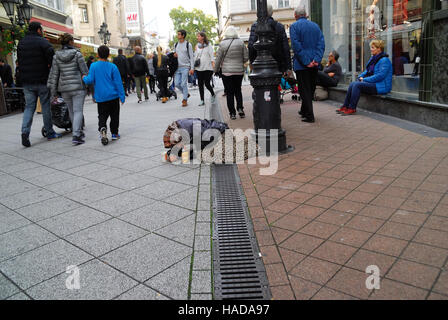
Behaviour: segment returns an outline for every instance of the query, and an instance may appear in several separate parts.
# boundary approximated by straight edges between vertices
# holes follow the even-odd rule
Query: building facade
[[[257,0],[247,0],[243,1],[239,0],[221,0],[217,2],[217,7],[220,26],[220,35],[222,36],[228,26],[234,26],[239,32],[240,36],[244,41],[248,41],[249,38],[251,25],[257,20]],[[268,0],[268,4],[272,5],[274,9],[273,17],[284,25],[289,38],[289,28],[291,24],[295,22],[294,15],[294,9],[301,4],[302,4],[309,8],[309,0]]]

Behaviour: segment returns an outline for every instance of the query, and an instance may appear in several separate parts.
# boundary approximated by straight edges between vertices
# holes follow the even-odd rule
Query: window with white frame
[[[64,12],[64,1],[66,0],[34,0],[45,5],[51,8],[55,9],[59,11]]]
[[[88,13],[88,9],[86,4],[80,4],[79,7],[81,15],[81,23],[88,23],[89,21]]]
[[[290,1],[288,0],[278,0],[278,8],[289,8],[290,6]]]
[[[257,1],[255,0],[250,0],[250,10],[252,11],[256,11],[257,9]]]

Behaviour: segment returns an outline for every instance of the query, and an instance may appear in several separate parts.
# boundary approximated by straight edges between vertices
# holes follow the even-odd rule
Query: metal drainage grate
[[[246,299],[269,300],[271,296],[265,269],[260,255],[253,227],[248,211],[246,201],[241,188],[237,167],[233,165],[213,165],[213,195],[214,225],[213,245],[214,263],[214,285],[215,299],[222,300],[241,300]]]

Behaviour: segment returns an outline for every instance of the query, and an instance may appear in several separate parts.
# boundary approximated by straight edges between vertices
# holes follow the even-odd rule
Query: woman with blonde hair
[[[83,56],[79,50],[74,47],[74,39],[72,35],[66,33],[61,35],[59,40],[63,48],[54,55],[52,66],[47,85],[51,92],[53,98],[61,93],[62,97],[67,104],[72,125],[73,138],[72,141],[73,145],[79,145],[84,143],[84,134],[82,130],[83,122],[83,110],[86,93],[86,87],[83,82],[82,77],[88,74],[89,70]]]
[[[214,70],[217,74],[221,69],[225,90],[227,97],[227,104],[231,119],[236,120],[236,112],[237,110],[241,118],[245,118],[242,93],[242,82],[245,70],[246,63],[248,63],[249,57],[248,50],[243,41],[239,37],[237,31],[234,27],[231,26],[227,28],[224,39],[220,44],[217,54]],[[235,97],[237,102],[237,107],[235,111]]]
[[[350,115],[355,114],[361,93],[370,94],[370,95],[385,94],[389,93],[392,89],[392,81],[393,71],[392,64],[388,56],[384,51],[385,46],[383,41],[379,40],[374,40],[370,43],[370,47],[372,56],[369,61],[365,70],[358,78],[356,82],[351,83],[347,92],[346,98],[343,106],[339,109],[336,112],[342,115]]]
[[[166,103],[169,99],[168,82],[169,71],[168,64],[169,61],[167,55],[163,54],[163,50],[161,46],[157,46],[157,54],[153,58],[153,64],[158,83],[159,83],[160,94],[162,98],[162,103]]]

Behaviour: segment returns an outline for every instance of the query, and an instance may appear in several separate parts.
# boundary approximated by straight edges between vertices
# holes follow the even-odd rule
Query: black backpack
[[[168,57],[168,65],[169,77],[173,77],[175,73],[178,68],[178,60],[175,56],[174,58],[174,52],[170,52],[172,53],[169,53],[167,57]]]

